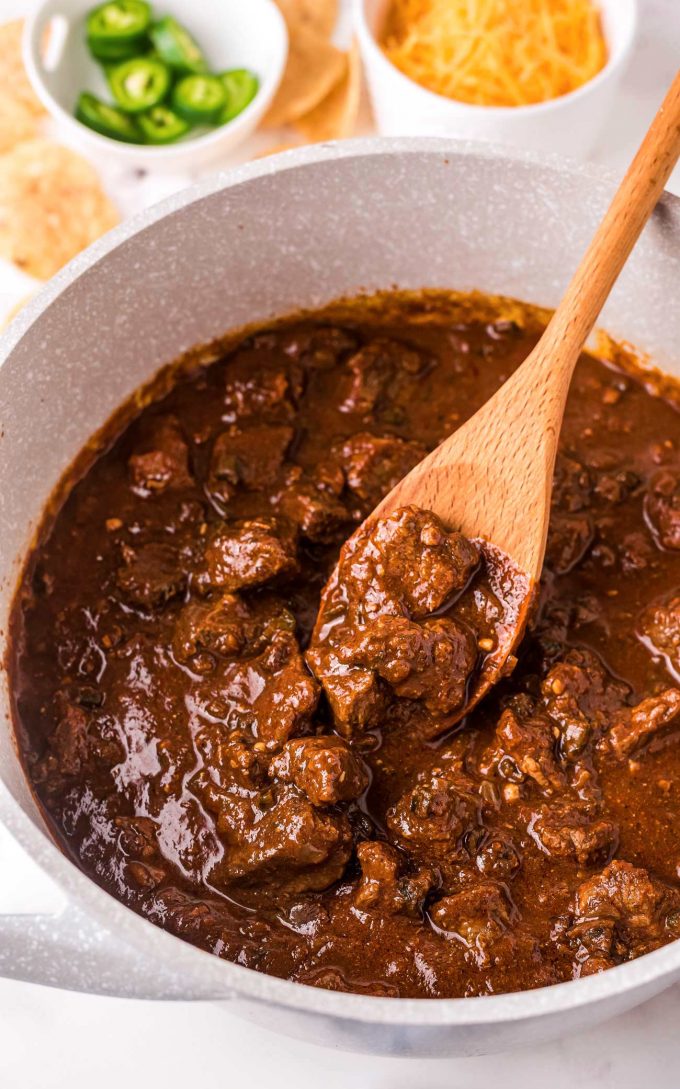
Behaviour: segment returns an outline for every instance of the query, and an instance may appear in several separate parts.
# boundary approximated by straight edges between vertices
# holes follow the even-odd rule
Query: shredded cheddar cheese
[[[599,14],[592,0],[392,0],[382,41],[386,55],[405,75],[435,93],[467,103],[491,106],[520,106],[538,103],[567,94],[589,81],[604,67],[608,57]]]

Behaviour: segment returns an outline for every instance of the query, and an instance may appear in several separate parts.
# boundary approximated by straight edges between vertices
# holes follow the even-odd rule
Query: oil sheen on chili
[[[583,356],[576,372],[561,439],[547,557],[537,605],[515,667],[473,713],[451,726],[471,678],[492,646],[500,603],[477,547],[416,507],[399,511],[344,554],[337,588],[313,639],[321,590],[355,527],[407,471],[487,399],[529,352],[539,333],[536,320],[461,319],[444,299],[386,299],[346,308],[342,321],[326,313],[284,323],[222,348],[216,362],[186,368],[108,444],[47,519],[17,596],[10,647],[17,729],[27,773],[56,836],[79,866],[129,907],[203,949],[258,970],[319,987],[385,996],[467,996],[532,988],[602,971],[680,937],[680,427],[677,390],[630,368]]]

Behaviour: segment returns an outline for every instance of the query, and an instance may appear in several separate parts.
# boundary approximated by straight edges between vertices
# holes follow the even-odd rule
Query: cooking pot
[[[109,415],[161,366],[192,346],[239,327],[359,292],[391,287],[481,289],[550,307],[556,304],[613,191],[614,180],[585,168],[527,154],[513,157],[482,145],[418,139],[361,141],[299,150],[243,167],[190,189],[122,225],[73,261],[29,304],[4,336],[0,350],[0,632],[6,637],[9,608],[22,563],[47,499],[68,464]],[[401,1000],[337,993],[275,979],[199,951],[141,918],[93,884],[55,845],[27,786],[13,740],[7,677],[0,673],[0,818],[67,896],[61,914],[0,918],[0,975],[95,993],[159,999],[215,1000],[238,1015],[312,1042],[382,1054],[432,1056],[474,1054],[528,1044],[580,1029],[638,1004],[680,978],[680,941],[595,977],[517,994],[450,1000]],[[658,367],[680,374],[680,200],[665,195],[602,315],[603,328],[647,352]]]

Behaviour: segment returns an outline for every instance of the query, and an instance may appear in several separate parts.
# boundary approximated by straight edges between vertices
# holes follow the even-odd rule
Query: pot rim
[[[598,975],[516,993],[465,998],[433,999],[386,998],[331,991],[270,976],[225,960],[197,948],[136,914],[100,887],[63,854],[48,832],[27,815],[0,779],[0,818],[37,864],[90,917],[141,954],[154,956],[165,969],[179,973],[186,979],[188,992],[197,988],[206,998],[225,999],[237,996],[348,1021],[414,1026],[481,1025],[518,1022],[612,999],[680,971],[680,940]],[[523,151],[486,143],[448,138],[418,137],[410,138],[376,138],[321,144],[294,150],[225,171],[176,193],[153,207],[131,217],[71,261],[28,303],[0,339],[0,367],[23,337],[62,293],[121,244],[167,217],[219,191],[287,171],[348,158],[358,159],[386,155],[439,155],[456,158],[471,154],[481,158],[504,158],[510,167],[516,163],[578,176],[614,188],[616,175],[589,164],[573,163],[557,155]],[[680,208],[680,199],[666,192],[662,200]]]

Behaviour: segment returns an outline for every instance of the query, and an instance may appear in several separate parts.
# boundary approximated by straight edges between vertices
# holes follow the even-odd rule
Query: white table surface
[[[676,987],[634,1011],[588,1033],[534,1049],[474,1059],[418,1061],[358,1058],[289,1040],[239,1021],[224,1009],[210,1005],[145,1003],[85,996],[0,980],[0,1089],[116,1089],[130,1081],[135,1088],[145,1080],[164,1089],[199,1084],[202,1089],[262,1087],[276,1083],[278,1089],[310,1089],[320,1083],[326,1089],[485,1089],[502,1079],[503,1089],[642,1089],[673,1089],[680,1085],[679,1060],[680,987]],[[680,0],[640,0],[641,20],[639,40],[618,107],[592,159],[617,170],[626,164],[680,62]],[[58,908],[60,896],[0,828],[0,913]],[[107,170],[104,181],[126,215],[152,203],[191,180],[183,177],[141,179]],[[0,315],[40,285],[0,261]],[[0,0],[0,22],[23,13],[28,5],[20,0]],[[259,136],[233,160],[239,161],[262,148]],[[669,187],[680,194],[680,174],[677,170]]]

